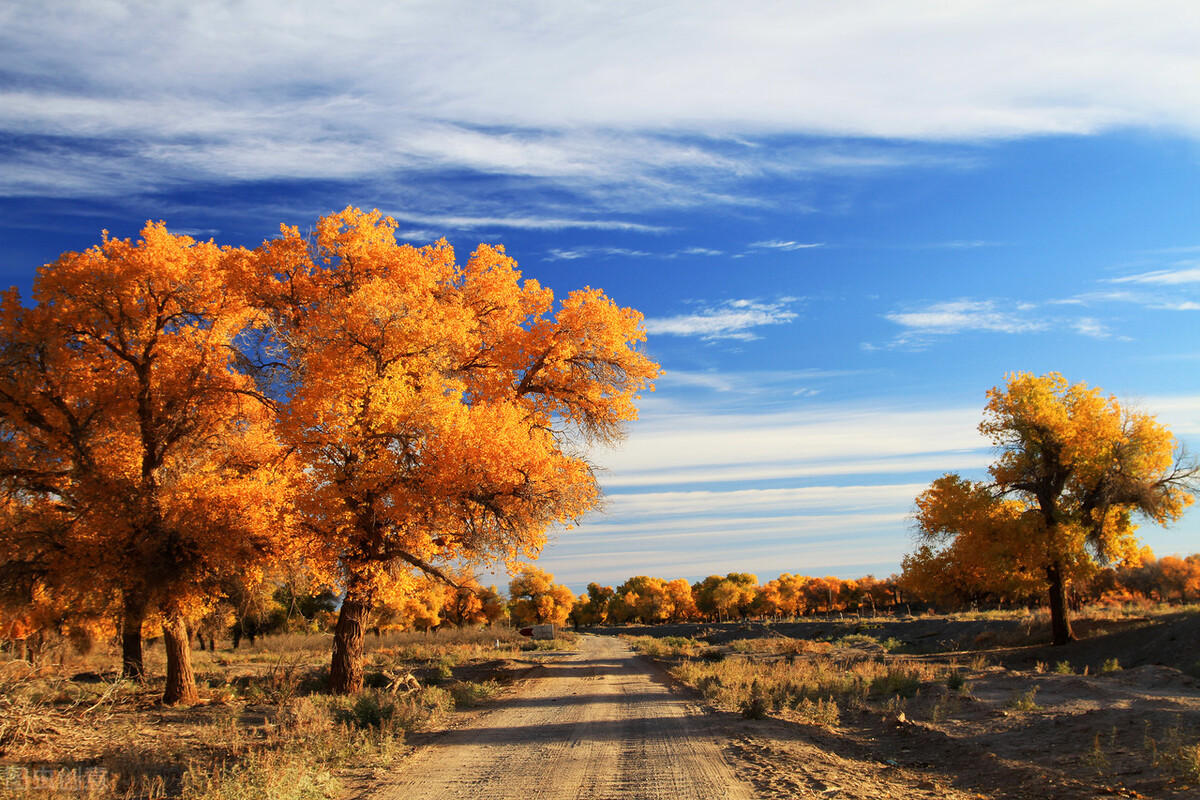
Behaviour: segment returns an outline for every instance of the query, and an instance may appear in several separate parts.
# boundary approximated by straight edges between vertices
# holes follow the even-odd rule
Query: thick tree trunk
[[[353,598],[348,595],[341,607],[336,624],[331,665],[329,689],[332,694],[348,694],[360,691],[363,686],[363,643],[366,623],[371,609],[370,604]]]
[[[146,611],[146,601],[140,592],[130,591],[125,593],[123,601],[123,612],[121,642],[122,652],[122,677],[140,681],[145,679],[142,630]]]
[[[195,705],[199,700],[195,677],[191,661],[190,636],[184,619],[179,614],[172,614],[163,624],[164,640],[167,662],[167,677],[163,700],[165,705]]]
[[[1046,573],[1049,586],[1049,594],[1053,645],[1062,645],[1075,639],[1070,622],[1065,579],[1062,564],[1056,561],[1046,568]]]

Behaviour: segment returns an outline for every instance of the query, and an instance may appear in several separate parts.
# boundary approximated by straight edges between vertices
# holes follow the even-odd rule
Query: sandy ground
[[[643,659],[634,656],[620,639],[583,635],[576,653],[563,653],[532,672],[518,690],[462,727],[433,736],[371,795],[372,800],[447,800],[451,798],[538,800],[637,798],[641,800],[748,800],[759,795],[737,777],[727,757],[723,735],[690,699],[671,692],[659,672]]]
[[[752,721],[732,712],[706,708],[687,687],[672,687],[664,671],[647,659],[635,656],[614,636],[582,636],[578,653],[559,654],[518,682],[507,697],[489,710],[459,719],[459,728],[430,735],[369,797],[373,800],[440,800],[459,797],[510,798],[836,798],[843,800],[1089,800],[1093,798],[1200,798],[1196,774],[1178,764],[1179,743],[1200,762],[1200,684],[1175,668],[1150,664],[1103,674],[1056,674],[1031,657],[1041,649],[1023,649],[1009,666],[980,663],[968,669],[969,691],[963,695],[936,683],[887,710],[877,704],[843,710],[840,725],[827,727],[805,724],[783,711]],[[1149,657],[1141,630],[1079,644],[1079,652],[1058,648],[1045,652],[1061,656],[1117,651],[1132,663]],[[1167,625],[1154,634],[1166,643],[1179,637]],[[945,654],[961,664],[973,654]],[[1166,755],[1174,746],[1176,762]]]

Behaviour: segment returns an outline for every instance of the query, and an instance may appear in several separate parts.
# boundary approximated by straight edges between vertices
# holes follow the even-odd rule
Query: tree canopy
[[[556,305],[552,291],[522,277],[502,248],[482,244],[462,267],[445,241],[421,249],[395,242],[395,222],[379,214],[349,209],[319,220],[311,238],[287,227],[255,253],[255,291],[273,324],[262,348],[285,366],[288,399],[280,418],[280,437],[295,449],[308,480],[301,505],[304,524],[318,545],[315,556],[345,589],[334,645],[330,687],[341,693],[361,687],[362,626],[370,609],[390,592],[396,562],[442,578],[458,563],[537,557],[552,524],[570,524],[599,502],[599,488],[578,443],[619,437],[626,422],[636,417],[635,400],[660,371],[637,347],[644,337],[640,313],[618,306],[596,289],[577,289]]]
[[[1072,579],[1085,576],[1099,564],[1135,561],[1139,555],[1135,516],[1163,525],[1178,519],[1193,499],[1197,469],[1184,455],[1169,430],[1152,416],[1122,404],[1083,383],[1070,384],[1060,375],[1009,374],[1005,386],[991,389],[980,430],[997,446],[999,456],[989,469],[991,482],[969,481],[951,473],[939,479],[917,499],[916,518],[923,546],[905,561],[906,574],[937,576],[999,593],[1016,592],[1039,580],[1049,591],[1054,642],[1062,643],[1072,639],[1065,589]]]
[[[0,311],[0,479],[3,483],[3,536],[9,573],[21,572],[31,597],[38,586],[100,611],[115,601],[123,618],[123,671],[134,678],[142,674],[141,629],[151,611],[161,611],[168,658],[167,702],[195,701],[185,620],[202,610],[222,579],[234,573],[251,577],[292,545],[287,517],[292,478],[274,429],[272,408],[234,364],[232,344],[255,315],[239,292],[227,289],[245,253],[169,234],[163,225],[146,225],[138,242],[109,239],[83,253],[68,253],[37,272],[33,308],[23,308],[14,289],[5,295]]]
[[[642,316],[586,286],[561,298],[521,274],[502,248],[481,245],[463,266],[445,241],[421,249],[396,243],[394,220],[350,208],[319,220],[310,236],[290,226],[252,252],[170,234],[162,223],[146,225],[138,242],[109,239],[83,253],[68,253],[39,271],[29,308],[10,290],[0,302],[0,603],[15,629],[69,607],[122,618],[125,673],[140,678],[143,623],[161,617],[168,655],[167,702],[195,701],[188,633],[216,601],[286,560],[342,592],[331,671],[334,691],[354,691],[362,684],[362,628],[373,609],[386,602],[401,615],[440,625],[445,589],[429,584],[430,576],[452,586],[457,619],[488,618],[500,606],[468,577],[470,564],[537,556],[552,524],[569,525],[597,504],[601,493],[583,452],[586,442],[619,438],[660,368],[642,353]]]

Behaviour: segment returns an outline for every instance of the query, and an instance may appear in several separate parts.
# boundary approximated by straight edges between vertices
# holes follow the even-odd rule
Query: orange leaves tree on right
[[[1016,594],[1040,585],[1049,595],[1053,641],[1059,645],[1073,639],[1066,593],[1071,580],[1085,577],[1100,564],[1137,561],[1136,516],[1161,525],[1176,521],[1193,501],[1200,469],[1185,454],[1170,431],[1152,416],[1119,403],[1117,399],[1083,383],[1069,384],[1060,374],[1009,374],[1003,387],[991,388],[980,431],[991,440],[1000,454],[989,470],[991,482],[970,481],[952,473],[942,476],[916,499],[919,549],[905,559],[905,574],[920,582],[920,577],[1000,594]]]

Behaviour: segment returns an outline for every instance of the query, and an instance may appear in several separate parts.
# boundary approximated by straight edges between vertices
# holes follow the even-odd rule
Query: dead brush
[[[301,656],[288,657],[281,655],[259,680],[251,682],[247,688],[247,699],[254,703],[268,703],[274,705],[285,705],[298,694],[302,686],[304,674],[309,669]]]
[[[720,662],[685,661],[670,671],[675,678],[698,689],[710,702],[720,707],[756,710],[761,704],[770,710],[791,709],[819,724],[835,724],[843,702],[852,707],[864,707],[870,698],[913,696],[924,682],[943,681],[951,673],[948,667],[913,661],[841,656],[837,657],[813,657],[766,661],[747,658],[730,658]]]
[[[0,669],[0,755],[6,755],[10,750],[36,743],[40,733],[51,725],[50,699],[55,692],[51,686],[51,682],[41,676],[40,667],[21,661],[10,661]]]

